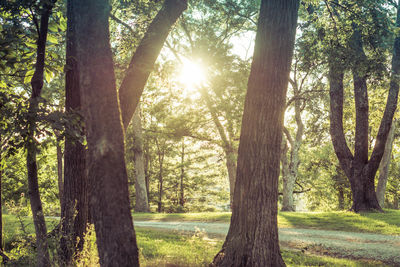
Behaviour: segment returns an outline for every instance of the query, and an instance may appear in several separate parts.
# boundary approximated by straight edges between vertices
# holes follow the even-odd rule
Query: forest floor
[[[286,248],[299,250],[313,254],[319,254],[342,258],[377,260],[391,265],[400,266],[400,236],[368,233],[351,232],[313,229],[289,228],[279,228],[279,236],[281,247]],[[152,221],[134,220],[135,227],[144,228],[158,229],[162,231],[172,231],[184,234],[202,232],[215,238],[224,239],[229,227],[229,223],[203,222]]]

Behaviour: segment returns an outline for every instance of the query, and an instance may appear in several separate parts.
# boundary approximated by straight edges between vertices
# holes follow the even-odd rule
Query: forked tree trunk
[[[70,266],[73,256],[83,249],[84,237],[88,222],[88,190],[85,159],[86,155],[85,147],[80,143],[78,139],[68,135],[65,137],[64,160],[64,194],[61,217],[62,219],[61,224],[60,257],[62,266]],[[76,34],[74,30],[75,19],[72,15],[73,9],[72,2],[68,0],[67,7],[67,17],[68,15],[67,30],[66,61],[65,96],[65,104],[66,112],[77,115],[81,110],[80,84],[79,73],[77,58],[77,43]],[[69,126],[76,131],[81,130],[77,124]]]
[[[376,193],[379,204],[384,209],[385,194],[388,177],[389,170],[389,166],[391,161],[392,149],[394,140],[395,132],[395,122],[393,122],[391,127],[390,130],[388,138],[385,145],[385,149],[381,162],[379,166],[379,175]]]
[[[142,126],[141,122],[140,109],[140,105],[138,105],[132,119],[133,135],[133,148],[134,156],[135,178],[135,198],[136,200],[134,208],[135,212],[149,212],[149,205],[147,195],[147,190],[146,185],[144,165],[143,144]]]
[[[112,55],[109,37],[109,13],[111,9],[109,1],[105,0],[71,0],[71,6],[69,16],[74,23],[73,27],[76,35],[78,70],[79,70],[81,99],[88,145],[87,159],[89,190],[89,205],[95,227],[98,252],[101,266],[139,266],[138,252],[129,201],[128,178],[124,158],[124,140],[121,116],[119,110]]]
[[[343,86],[344,68],[343,63],[338,60],[340,56],[332,54],[329,61],[330,103],[330,131],[333,145],[341,166],[350,182],[352,192],[353,200],[352,210],[356,212],[376,210],[382,211],[377,199],[375,192],[375,176],[384,152],[385,144],[391,127],[392,121],[397,105],[399,86],[398,76],[400,69],[400,36],[396,37],[393,49],[392,68],[390,86],[385,111],[378,132],[373,150],[368,160],[368,109],[367,74],[365,71],[365,67],[368,62],[363,49],[362,39],[359,26],[354,23],[353,28],[354,32],[349,44],[355,60],[352,70],[354,86],[354,95],[356,111],[355,148],[354,157],[347,145],[343,129]],[[396,25],[400,27],[400,4],[398,7]]]
[[[40,4],[41,8],[40,21],[37,44],[37,55],[34,74],[31,81],[32,93],[29,102],[28,126],[27,141],[26,145],[27,155],[28,187],[28,191],[35,229],[36,236],[37,256],[37,266],[50,266],[50,259],[48,250],[47,231],[39,189],[38,181],[37,156],[38,150],[35,138],[37,127],[37,111],[39,106],[38,103],[44,83],[43,79],[45,62],[46,43],[48,30],[48,23],[54,3],[53,1],[41,1]]]
[[[281,256],[278,239],[277,212],[279,164],[281,140],[287,88],[295,37],[299,1],[295,0],[282,1],[278,0],[262,0],[261,5],[253,61],[249,78],[242,123],[238,157],[237,173],[231,221],[229,231],[222,249],[214,259],[212,266],[286,266]]]

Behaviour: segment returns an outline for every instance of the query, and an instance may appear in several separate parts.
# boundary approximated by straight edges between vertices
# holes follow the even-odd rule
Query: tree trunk
[[[236,161],[236,152],[234,148],[233,143],[228,137],[224,128],[218,117],[217,113],[206,90],[203,88],[200,92],[205,100],[208,109],[219,134],[222,142],[222,147],[225,153],[227,170],[228,172],[228,176],[230,188],[230,206],[232,209],[233,203],[234,189],[235,185],[237,168]]]
[[[262,0],[253,59],[248,85],[243,116],[238,158],[237,175],[235,187],[231,222],[228,234],[222,249],[214,259],[212,266],[285,266],[280,251],[278,239],[277,218],[278,185],[279,169],[279,160],[286,95],[295,36],[299,1]]]
[[[185,170],[184,161],[185,153],[185,149],[184,136],[182,140],[181,158],[181,167],[180,184],[180,190],[179,203],[182,208],[183,208],[185,203],[184,190],[184,184]]]
[[[173,25],[187,7],[187,0],[165,0],[162,7],[150,25],[135,52],[132,58],[128,69],[119,89],[119,97],[124,128],[127,128],[136,109],[145,85],[156,60]]]
[[[65,140],[64,157],[64,194],[61,217],[62,221],[60,246],[61,250],[60,257],[62,266],[69,266],[74,255],[83,248],[84,238],[88,222],[88,189],[85,159],[86,155],[85,147],[80,143],[78,139],[66,134]],[[73,9],[72,2],[68,0],[67,7],[67,14],[68,18],[67,27],[66,67],[65,88],[65,104],[66,112],[76,115],[81,109],[80,85],[79,72],[77,58],[77,41],[74,27],[75,19],[72,15]],[[77,124],[69,126],[77,131],[81,130]]]
[[[144,167],[143,143],[142,126],[141,122],[140,109],[140,105],[138,105],[132,119],[133,135],[134,142],[133,146],[134,154],[135,179],[135,197],[136,195],[135,209],[134,207],[135,212],[149,212],[149,205],[147,196],[147,192]]]
[[[286,138],[283,137],[281,148],[281,163],[282,173],[281,171],[282,177],[283,188],[282,195],[283,197],[281,210],[284,211],[294,211],[293,191],[294,187],[294,180],[292,186],[290,183],[290,176],[289,163],[287,154],[288,150],[287,142]]]
[[[379,174],[378,183],[376,191],[377,198],[380,205],[382,209],[384,206],[385,194],[388,177],[389,167],[391,159],[392,150],[394,138],[395,128],[395,122],[393,122],[389,132],[388,138],[386,142],[385,147],[384,153],[380,164],[379,167]]]
[[[354,83],[354,89],[356,112],[356,124],[355,151],[353,156],[346,142],[343,127],[343,84],[344,68],[343,63],[338,60],[340,56],[332,54],[329,61],[330,103],[330,131],[333,145],[341,166],[350,182],[352,192],[353,200],[352,210],[356,212],[373,210],[382,211],[377,199],[374,182],[376,173],[383,155],[387,138],[391,127],[392,121],[397,105],[399,86],[397,77],[400,71],[400,36],[396,37],[393,49],[392,68],[392,72],[388,97],[383,117],[378,132],[375,144],[369,160],[368,159],[368,98],[366,81],[367,75],[364,70],[367,63],[366,57],[363,50],[362,37],[357,25],[353,23],[353,30],[354,32],[349,44],[355,60],[352,70]],[[398,7],[396,25],[400,27],[400,4]]]
[[[26,143],[27,159],[28,183],[28,191],[35,229],[36,236],[37,256],[37,266],[50,266],[50,261],[48,249],[47,235],[47,231],[39,189],[38,181],[37,156],[37,144],[35,139],[35,135],[37,128],[37,114],[39,97],[40,97],[44,81],[43,80],[45,61],[46,44],[49,18],[54,4],[52,1],[41,1],[41,6],[40,23],[37,44],[37,55],[34,74],[31,81],[32,93],[29,102],[29,111],[27,125],[28,130]]]
[[[109,37],[109,26],[108,19],[111,8],[108,0],[89,0],[83,1],[71,0],[71,6],[69,16],[74,23],[73,28],[76,35],[78,70],[79,70],[81,99],[88,146],[87,160],[89,191],[89,205],[95,226],[98,251],[101,266],[139,266],[138,252],[129,201],[128,180],[124,157],[124,137],[116,87],[112,55]]]
[[[159,169],[158,182],[158,205],[157,212],[162,212],[162,205],[163,187],[163,169],[164,153],[164,149],[163,151],[161,147],[160,149],[160,144],[156,141],[158,152]]]

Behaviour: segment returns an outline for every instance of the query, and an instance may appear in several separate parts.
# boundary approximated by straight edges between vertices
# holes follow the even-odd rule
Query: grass
[[[222,246],[222,241],[217,239],[212,239],[208,237],[204,233],[198,232],[191,236],[185,234],[139,228],[136,233],[138,245],[140,249],[140,258],[141,266],[207,266]],[[283,250],[282,255],[287,266],[343,266],[366,267],[385,266],[379,262],[372,262],[344,259],[338,259],[333,257],[309,255],[299,251],[293,251]]]
[[[205,233],[200,231],[190,235],[177,232],[155,230],[143,228],[138,228],[136,232],[137,241],[139,248],[141,266],[207,266],[222,246],[222,240],[208,237]],[[295,251],[283,250],[282,254],[285,261],[288,266],[365,266],[385,266],[379,262],[370,262],[346,259],[341,259],[325,256],[317,256],[304,253],[300,251]],[[216,221],[229,221],[229,213],[208,213],[201,217],[200,214],[174,214],[166,216],[162,214],[158,214],[158,218],[170,220],[183,217],[187,220]],[[21,229],[21,225],[16,216],[10,215],[4,215],[4,235],[6,240],[17,240],[16,236],[26,235]],[[33,251],[29,248],[24,250],[20,250],[19,253],[26,252],[21,256],[25,257],[22,262],[30,262],[35,256]],[[23,217],[23,223],[28,234],[33,234],[34,230],[31,218]],[[93,249],[96,249],[94,244],[87,252],[84,256],[90,258],[90,262],[97,262],[96,258],[97,256]],[[50,229],[57,223],[57,219],[47,219],[48,227]],[[140,214],[142,219],[147,218],[156,214]],[[134,219],[139,219],[136,214]],[[77,266],[88,266],[81,264]],[[297,221],[301,220],[297,217]]]
[[[278,226],[284,228],[306,228],[326,230],[334,230],[355,232],[374,233],[393,235],[400,235],[400,210],[385,210],[385,213],[366,213],[358,214],[351,212],[344,211],[326,212],[280,212],[278,215]],[[228,212],[209,212],[205,213],[180,213],[176,214],[140,213],[133,213],[134,220],[178,221],[220,222],[224,222],[229,223],[231,214]]]

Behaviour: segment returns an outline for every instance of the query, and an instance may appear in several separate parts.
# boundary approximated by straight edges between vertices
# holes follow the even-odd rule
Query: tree
[[[71,26],[76,37],[77,53],[77,64],[80,77],[85,77],[79,80],[80,92],[88,146],[88,161],[89,205],[95,226],[100,263],[103,266],[139,266],[138,251],[129,205],[128,179],[125,166],[123,132],[119,110],[112,55],[109,40],[109,32],[108,23],[110,6],[108,1],[76,1],[72,0],[68,17],[75,24]]]
[[[364,51],[360,22],[352,21],[352,35],[348,42],[348,49],[351,59],[351,70],[353,78],[356,118],[354,156],[347,144],[343,128],[343,82],[345,70],[344,64],[341,60],[343,47],[337,44],[335,47],[338,51],[330,53],[329,64],[330,110],[330,131],[333,145],[341,166],[350,182],[352,192],[353,200],[352,210],[356,212],[375,210],[381,211],[375,192],[375,176],[385,149],[385,144],[389,133],[397,103],[399,86],[398,79],[400,68],[400,37],[397,35],[394,42],[390,86],[384,114],[381,121],[373,150],[370,157],[368,159],[369,137],[369,129],[368,112],[369,108],[367,86],[367,80],[369,72],[368,64],[369,61]],[[400,27],[400,11],[398,6],[397,13],[396,27]]]
[[[377,198],[380,206],[382,208],[384,207],[385,195],[386,187],[388,179],[389,170],[389,166],[391,162],[391,160],[393,144],[395,136],[395,126],[396,122],[394,121],[393,121],[391,126],[387,140],[385,146],[384,152],[379,167],[379,176],[376,191]]]
[[[279,250],[277,222],[278,181],[279,173],[279,160],[286,95],[296,30],[299,1],[276,1],[262,0],[261,5],[253,61],[250,74],[244,110],[238,156],[237,174],[230,228],[222,249],[213,260],[213,266],[285,266]]]
[[[38,172],[36,159],[38,150],[35,138],[35,134],[37,126],[36,118],[41,92],[43,86],[46,46],[49,18],[55,1],[41,1],[40,27],[36,29],[38,30],[37,48],[37,56],[35,70],[31,80],[32,92],[29,102],[28,129],[26,144],[27,156],[28,185],[29,189],[29,195],[32,213],[35,227],[37,248],[37,262],[38,266],[50,266],[50,260],[48,251],[47,236],[47,231],[42,204],[40,197],[38,181]]]
[[[89,210],[88,203],[88,184],[86,172],[86,150],[84,146],[76,135],[83,135],[81,128],[81,116],[78,115],[81,111],[80,79],[77,58],[77,41],[74,29],[74,16],[68,16],[72,12],[72,1],[67,1],[67,13],[68,19],[67,23],[66,48],[65,103],[66,113],[70,115],[71,119],[74,118],[67,127],[76,130],[66,131],[70,133],[65,135],[64,162],[64,176],[63,197],[61,209],[61,224],[60,255],[61,265],[69,266],[75,252],[82,249],[84,240],[84,235],[87,227]],[[77,134],[73,135],[74,131]]]

